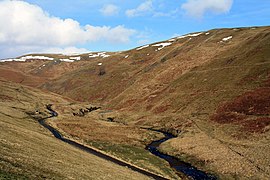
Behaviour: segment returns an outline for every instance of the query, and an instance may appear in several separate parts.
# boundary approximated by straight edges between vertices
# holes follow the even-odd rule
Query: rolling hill
[[[61,118],[53,124],[68,136],[86,141],[93,146],[109,152],[108,146],[116,145],[120,148],[126,145],[141,148],[150,141],[147,137],[144,142],[138,140],[146,134],[135,128],[148,127],[170,132],[177,136],[161,145],[161,151],[189,162],[204,170],[215,173],[222,178],[243,178],[266,179],[270,177],[269,139],[270,119],[270,83],[270,27],[250,27],[248,28],[216,29],[205,32],[198,32],[143,46],[123,52],[100,52],[77,55],[33,54],[16,58],[0,63],[0,77],[6,81],[14,82],[40,89],[44,92],[52,92],[75,101],[95,103],[102,106],[106,111],[88,115],[82,118]],[[111,132],[112,126],[116,126],[114,132],[121,131],[121,126],[132,128],[127,133],[119,134]],[[107,122],[101,121],[109,117],[113,119],[113,125]],[[126,139],[122,137],[131,132],[137,137],[130,136]],[[95,119],[95,122],[89,123],[89,119]],[[117,149],[109,153],[116,153]],[[160,170],[155,171],[162,174]]]
[[[0,179],[112,179],[149,179],[149,178],[126,168],[117,165],[113,163],[80,150],[54,138],[50,132],[41,126],[29,114],[38,110],[40,116],[45,117],[49,116],[44,104],[51,103],[66,105],[73,103],[55,94],[41,92],[35,89],[12,83],[0,81],[0,102],[1,106],[0,115],[0,127],[1,131],[0,140]]]

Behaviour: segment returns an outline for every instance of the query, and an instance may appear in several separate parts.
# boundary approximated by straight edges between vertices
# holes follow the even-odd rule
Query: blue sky
[[[265,26],[270,25],[269,21],[270,13],[270,0],[169,0],[101,0],[97,1],[85,0],[34,0],[16,1],[4,0],[0,2],[0,23],[6,25],[0,27],[0,58],[12,57],[31,52],[62,52],[66,53],[70,52],[101,51],[117,51],[130,49],[145,44],[168,39],[174,36],[194,32],[203,31],[216,28],[252,26]]]

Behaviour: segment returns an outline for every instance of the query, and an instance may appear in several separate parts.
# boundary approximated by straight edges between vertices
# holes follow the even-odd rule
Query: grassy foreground
[[[26,112],[37,110],[45,112],[43,108],[46,103],[68,103],[68,101],[62,99],[56,95],[44,94],[39,91],[21,86],[0,81],[0,132],[0,179],[148,179],[148,178],[140,174],[102,159],[90,154],[88,154],[54,138],[47,130],[42,127],[34,120],[27,115]],[[40,114],[42,115],[46,116],[46,114]]]

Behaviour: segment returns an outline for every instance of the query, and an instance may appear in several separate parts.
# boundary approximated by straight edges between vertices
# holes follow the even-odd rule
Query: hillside
[[[0,127],[1,131],[0,138],[0,157],[1,161],[0,166],[0,179],[112,179],[149,179],[140,174],[90,154],[73,147],[61,141],[55,139],[49,131],[39,125],[38,122],[31,118],[28,114],[34,111],[39,111],[41,116],[49,116],[45,109],[45,104],[50,103],[70,105],[70,102],[54,94],[46,93],[20,85],[0,81],[0,102],[1,106],[0,115]]]
[[[107,144],[116,144],[120,147],[127,145],[142,147],[150,140],[139,142],[140,137],[119,138],[125,135],[110,132],[113,125],[119,126],[124,124],[124,129],[128,126],[134,134],[139,135],[145,134],[135,128],[142,127],[149,127],[166,131],[178,136],[162,144],[161,150],[167,153],[191,163],[202,169],[218,174],[222,178],[243,178],[266,179],[270,178],[269,138],[270,120],[270,83],[270,27],[251,27],[249,28],[219,29],[202,32],[191,33],[187,35],[121,52],[99,53],[92,53],[73,56],[55,55],[31,55],[25,60],[22,56],[11,62],[0,62],[0,78],[41,89],[45,91],[50,91],[78,101],[95,103],[100,105],[110,113],[90,115],[80,119],[76,118],[60,119],[54,124],[70,136],[88,141],[92,145],[104,150]],[[98,121],[109,117],[113,118],[115,124],[109,124]],[[34,58],[38,56],[53,58],[49,60]],[[96,122],[88,123],[88,119],[95,119]],[[117,126],[113,132],[122,131]],[[103,147],[98,146],[103,143]]]

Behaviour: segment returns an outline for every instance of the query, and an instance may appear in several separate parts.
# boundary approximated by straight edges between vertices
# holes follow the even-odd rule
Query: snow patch
[[[77,61],[81,60],[81,57],[79,56],[77,57],[70,57],[69,59],[73,60],[77,60]]]
[[[111,55],[107,55],[106,52],[100,52],[96,54],[91,53],[89,54],[89,58],[94,58],[99,57],[106,58],[110,56]]]
[[[136,49],[137,50],[139,50],[149,47],[149,45],[144,45],[146,46],[142,46]]]
[[[196,37],[202,34],[201,31],[200,33],[190,34],[185,35],[177,37],[177,39],[180,39],[188,37]]]
[[[25,57],[21,57],[20,59],[25,60],[33,59],[36,60],[34,59],[45,60],[54,60],[54,58],[52,58],[44,56],[23,56]]]
[[[206,31],[205,35],[209,35],[211,33],[207,32]]]
[[[233,36],[228,36],[230,37],[223,38],[222,41],[227,41],[233,38],[231,37]]]
[[[203,33],[197,33],[189,35],[191,37],[196,37],[202,34]]]
[[[167,41],[173,42],[177,40],[175,39],[171,39]]]
[[[164,47],[169,46],[173,43],[167,43],[169,42],[165,43],[160,43],[152,45],[152,46],[159,47],[158,49],[156,50],[158,51],[163,49]],[[160,47],[158,46],[162,46]]]
[[[54,60],[54,58],[52,58],[44,56],[24,56],[20,58],[8,59],[0,60],[0,62],[10,62],[14,61],[21,62],[25,62],[27,60],[38,60],[36,59],[41,60]]]
[[[21,62],[25,62],[25,60],[19,59],[2,59],[4,60],[0,60],[0,62],[10,62],[14,61]]]
[[[74,60],[68,59],[60,59],[60,61],[65,62],[74,62]]]
[[[101,55],[101,57],[106,58],[110,56],[111,55]]]

